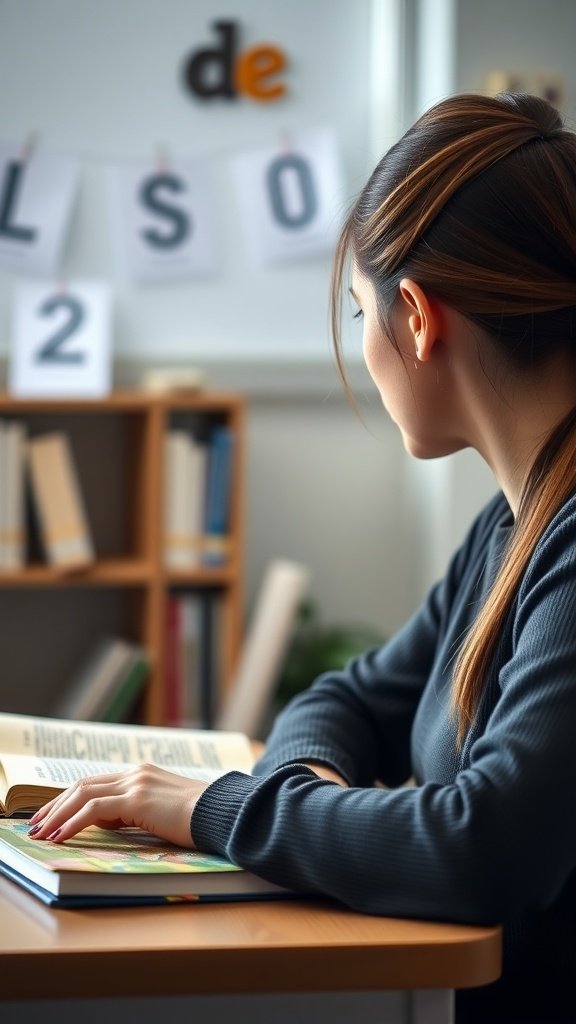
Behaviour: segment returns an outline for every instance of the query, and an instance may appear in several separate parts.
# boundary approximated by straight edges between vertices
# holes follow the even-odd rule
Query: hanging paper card
[[[269,148],[245,154],[234,160],[234,171],[248,243],[256,263],[260,265],[295,260],[311,255],[323,254],[332,250],[341,221],[343,194],[341,168],[333,133],[326,129],[296,135],[285,148]]]
[[[109,393],[111,378],[111,298],[109,286],[97,282],[73,281],[64,288],[29,283],[21,286],[15,291],[11,350],[7,384],[11,393],[18,396],[85,397],[100,397]]]
[[[64,241],[69,222],[77,181],[77,164],[67,157],[40,152],[36,149],[26,156],[22,156],[17,145],[0,142],[0,267],[15,270],[22,274],[53,275],[59,271]]]
[[[148,165],[135,166],[126,165],[111,170],[113,225],[127,274],[135,282],[182,279],[212,273],[215,268],[213,218],[208,169],[204,161],[177,161],[168,168],[153,169]]]

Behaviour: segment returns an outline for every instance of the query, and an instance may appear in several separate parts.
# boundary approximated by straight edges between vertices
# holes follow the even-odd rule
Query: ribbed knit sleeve
[[[346,672],[325,677],[283,717],[255,777],[230,772],[203,793],[192,818],[192,834],[199,847],[226,855],[237,864],[284,886],[328,894],[355,908],[370,913],[472,922],[502,921],[546,910],[559,896],[576,863],[576,815],[573,811],[576,785],[576,502],[572,502],[549,528],[533,556],[502,639],[479,719],[459,760],[449,710],[449,689],[455,640],[473,619],[485,580],[502,503],[492,503],[457,556],[446,578],[395,642],[354,662]],[[295,760],[326,759],[353,783],[349,789],[322,780]],[[410,770],[415,754],[420,767],[417,787],[386,790],[370,785],[375,777],[399,782]]]

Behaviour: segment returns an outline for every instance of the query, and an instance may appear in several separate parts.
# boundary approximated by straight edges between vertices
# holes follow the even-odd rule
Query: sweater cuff
[[[267,775],[288,764],[314,762],[318,762],[326,765],[342,776],[349,785],[353,785],[355,780],[354,766],[350,758],[344,754],[320,743],[309,743],[292,742],[284,744],[277,749],[273,748],[265,751],[253,767],[252,772],[254,776]]]
[[[191,817],[190,830],[193,843],[197,849],[229,858],[228,849],[231,835],[245,803],[254,792],[266,783],[266,778],[247,775],[238,771],[232,771],[220,777],[210,784],[197,801]],[[279,775],[291,775],[297,771],[314,778],[314,772],[303,764],[284,766]]]

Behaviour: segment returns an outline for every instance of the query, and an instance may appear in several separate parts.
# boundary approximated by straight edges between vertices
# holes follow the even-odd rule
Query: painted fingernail
[[[60,836],[62,829],[63,828],[59,828],[56,830],[47,837],[47,841],[54,841]]]
[[[30,828],[28,832],[28,836],[33,837],[40,829],[40,824],[38,824]]]

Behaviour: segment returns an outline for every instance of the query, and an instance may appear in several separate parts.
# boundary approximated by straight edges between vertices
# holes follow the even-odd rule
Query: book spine
[[[28,456],[33,497],[38,515],[46,556],[51,563],[63,569],[77,569],[91,564],[95,558],[93,544],[76,470],[68,438],[64,434],[56,433],[36,438],[28,442]]]
[[[203,562],[207,565],[220,565],[226,563],[229,548],[228,537],[230,526],[230,508],[233,462],[233,447],[234,443],[233,432],[227,427],[219,427],[213,433],[210,444],[208,463]]]
[[[191,566],[194,559],[192,526],[190,519],[191,490],[192,484],[191,473],[192,445],[191,438],[184,430],[169,430],[164,440],[165,457],[164,492],[164,555],[166,567],[177,569],[185,569]]]
[[[5,512],[5,542],[4,563],[7,569],[13,571],[23,567],[25,559],[25,475],[24,471],[25,453],[25,438],[26,434],[24,424],[17,421],[8,422],[5,440],[6,453],[5,494],[4,502]]]
[[[171,593],[166,600],[166,638],[165,707],[166,723],[171,726],[178,726],[182,724],[183,718],[183,685],[181,653],[181,632],[182,622],[180,596]]]
[[[100,716],[100,721],[110,723],[121,723],[128,720],[141,694],[147,679],[150,665],[148,657],[145,651],[138,647],[134,647],[133,655],[111,700]]]
[[[200,695],[200,654],[201,640],[200,599],[197,593],[187,593],[182,595],[180,599],[181,633],[180,659],[183,687],[183,710],[187,725],[201,726],[202,718]]]
[[[200,632],[199,669],[199,695],[202,726],[210,730],[214,725],[215,713],[215,701],[218,685],[217,656],[217,596],[215,592],[207,591],[200,594]]]

